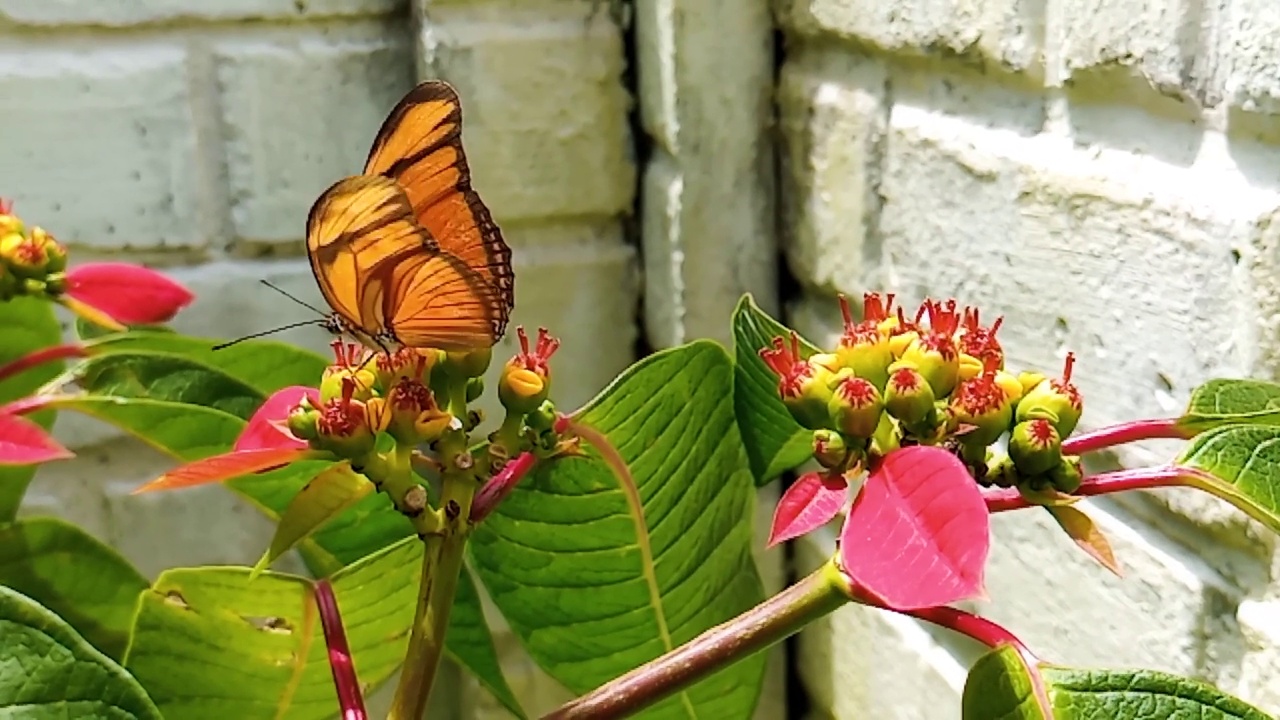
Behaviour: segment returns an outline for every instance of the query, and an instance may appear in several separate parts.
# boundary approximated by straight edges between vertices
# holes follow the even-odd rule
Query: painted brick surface
[[[38,26],[77,25],[118,27],[167,22],[198,23],[204,21],[226,21],[268,19],[277,20],[303,20],[328,17],[389,14],[406,8],[407,0],[224,0],[214,3],[197,0],[125,0],[107,3],[83,3],[76,0],[4,0],[0,5],[0,17],[16,24]]]
[[[198,203],[195,129],[188,81],[188,57],[183,46],[166,42],[145,42],[130,49],[110,48],[68,52],[51,45],[6,52],[0,44],[0,89],[16,109],[0,116],[0,165],[5,172],[3,192],[14,199],[23,215],[44,226],[71,245],[98,248],[166,249],[198,249],[207,243],[193,228]]]
[[[1208,4],[1170,0],[1071,2],[909,2],[870,7],[819,0],[777,2],[788,44],[777,93],[781,120],[784,252],[801,291],[788,305],[790,320],[816,340],[830,342],[840,324],[833,293],[896,290],[909,305],[927,296],[952,296],[1006,319],[1000,333],[1011,366],[1057,370],[1068,349],[1078,356],[1074,377],[1085,397],[1084,426],[1179,413],[1194,387],[1211,376],[1275,375],[1280,345],[1280,241],[1275,230],[1280,188],[1273,7],[1265,3]],[[1279,658],[1273,601],[1280,588],[1276,541],[1232,508],[1196,492],[1161,491],[1088,505],[1127,570],[1122,581],[1091,564],[1046,519],[1019,513],[998,517],[987,585],[994,602],[976,607],[1010,626],[1048,657],[1068,663],[1141,664],[1208,679],[1269,709],[1280,709],[1265,680]],[[859,628],[880,654],[896,653],[891,671],[832,657],[833,650],[806,634],[798,666],[821,716],[948,717],[917,698],[941,699],[954,708],[955,678],[973,658],[944,637],[921,638],[882,623]],[[1100,458],[1102,467],[1166,462],[1181,445],[1164,441]],[[903,674],[927,677],[895,704],[882,699],[883,688],[900,689]],[[866,684],[845,680],[849,668],[870,673]]]

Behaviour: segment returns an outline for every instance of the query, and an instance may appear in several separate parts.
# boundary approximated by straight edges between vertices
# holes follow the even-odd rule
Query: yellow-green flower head
[[[935,396],[931,386],[920,372],[913,367],[903,366],[896,369],[889,375],[884,396],[885,407],[889,414],[909,426],[915,426],[927,420],[934,410]]]
[[[838,297],[844,321],[844,331],[839,341],[835,352],[840,366],[850,368],[856,376],[866,379],[878,388],[883,388],[888,375],[888,367],[894,359],[890,343],[891,326],[882,327],[890,319],[889,308],[892,304],[893,295],[888,296],[888,303],[883,302],[878,294],[867,293],[864,297],[863,320],[855,322],[848,300],[843,294]]]
[[[844,435],[851,438],[869,439],[876,432],[883,410],[883,402],[879,390],[868,380],[855,376],[849,376],[840,381],[835,387],[828,405],[832,424]]]
[[[1060,436],[1065,439],[1074,431],[1082,415],[1082,398],[1078,390],[1070,381],[1074,363],[1074,354],[1068,353],[1061,378],[1042,380],[1023,396],[1017,405],[1016,419],[1020,422],[1030,419],[1046,419],[1053,423]]]
[[[789,346],[783,338],[775,338],[771,348],[762,348],[758,353],[766,365],[779,376],[778,393],[783,403],[801,426],[813,430],[831,427],[831,419],[827,406],[837,379],[836,374],[829,369],[830,357],[815,356],[816,359],[805,360],[801,354],[798,335],[792,331]]]
[[[1061,459],[1061,439],[1056,429],[1050,421],[1043,419],[1031,419],[1019,423],[1014,427],[1009,440],[1009,454],[1021,475],[1028,477],[1045,473],[1058,464]]]
[[[350,397],[362,402],[373,397],[376,379],[373,361],[368,361],[367,352],[360,344],[348,343],[336,338],[331,344],[335,357],[335,362],[323,371],[319,389],[322,405],[347,393],[346,380],[350,378],[353,382]]]
[[[954,419],[961,427],[960,439],[967,445],[987,446],[994,442],[1008,429],[1013,416],[1013,404],[1004,390],[996,380],[996,371],[990,367],[983,375],[960,383],[951,397],[949,403],[949,409]]]

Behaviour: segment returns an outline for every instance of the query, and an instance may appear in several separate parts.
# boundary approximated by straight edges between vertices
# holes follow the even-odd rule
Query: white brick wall
[[[775,4],[788,41],[778,92],[781,133],[782,245],[802,291],[789,307],[791,320],[817,339],[830,338],[838,326],[833,292],[896,291],[912,302],[926,295],[955,297],[1007,318],[1000,334],[1012,364],[1053,369],[1073,349],[1089,427],[1136,417],[1177,414],[1195,384],[1217,375],[1275,376],[1280,349],[1280,274],[1274,218],[1280,206],[1279,13],[1269,2],[1199,3],[1176,0],[910,0],[894,3],[783,0]],[[1275,541],[1224,504],[1194,493],[1166,491],[1091,503],[1090,512],[1107,531],[1127,572],[1120,581],[1086,560],[1041,514],[1016,513],[996,518],[985,614],[1017,631],[1048,659],[1080,664],[1145,665],[1211,679],[1275,712],[1280,710],[1273,677],[1280,660],[1280,562]],[[973,649],[930,633],[852,609],[836,615],[876,656],[841,659],[819,629],[805,634],[799,670],[815,699],[817,717],[953,718],[959,692],[955,667],[968,667]],[[1115,462],[1149,463],[1167,460],[1178,444],[1159,443],[1117,454]],[[820,537],[805,542],[809,553],[830,552]]]

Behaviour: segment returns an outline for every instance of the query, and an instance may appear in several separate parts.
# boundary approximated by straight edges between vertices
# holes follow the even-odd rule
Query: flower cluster
[[[956,301],[926,300],[912,316],[893,306],[894,295],[866,294],[861,320],[855,320],[847,299],[840,297],[845,329],[833,351],[804,355],[798,336],[775,338],[772,347],[760,350],[761,359],[779,376],[778,393],[797,422],[814,432],[814,457],[827,469],[841,474],[907,445],[937,445],[954,449],[982,483],[1073,492],[1080,484],[1079,460],[1061,454],[1061,442],[1074,431],[1082,412],[1081,396],[1069,379],[1073,361],[1069,355],[1062,378],[1048,378],[1038,373],[1012,374],[1004,369],[1005,355],[996,336],[1002,319],[984,327],[976,308],[959,308]],[[992,446],[1008,435],[1008,454],[997,452]]]
[[[19,296],[43,297],[60,303],[90,322],[115,330],[124,330],[126,325],[161,323],[170,319],[194,298],[188,290],[161,274],[140,266],[117,262],[83,263],[69,269],[67,249],[42,227],[29,227],[14,214],[11,202],[0,198],[0,303]]]

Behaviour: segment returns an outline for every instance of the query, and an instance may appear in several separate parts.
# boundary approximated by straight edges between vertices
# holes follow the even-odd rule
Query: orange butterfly
[[[455,90],[443,81],[422,82],[397,104],[378,132],[362,175],[341,180],[322,193],[310,211],[307,224],[307,246],[311,267],[324,297],[334,312],[326,324],[333,331],[351,334],[372,348],[388,349],[389,342],[409,347],[463,350],[490,347],[502,336],[514,304],[514,281],[510,250],[487,208],[473,189],[461,141],[461,107]]]

